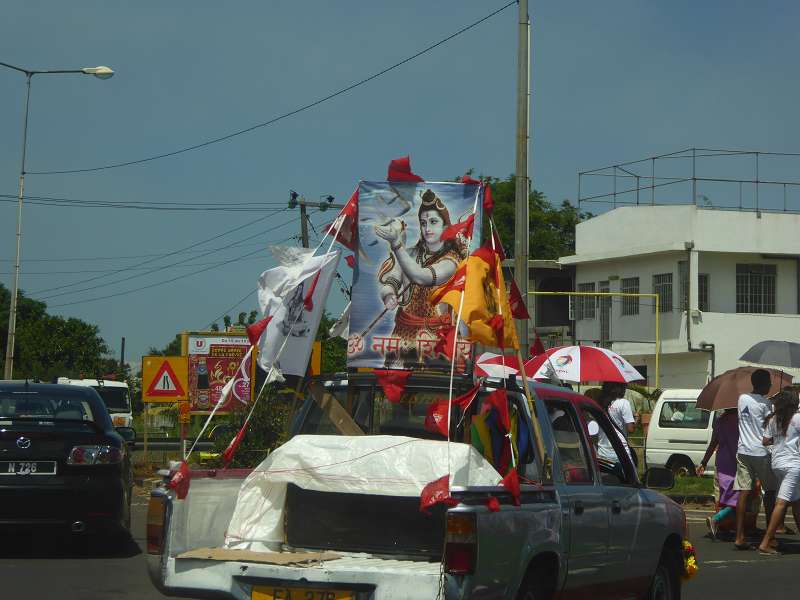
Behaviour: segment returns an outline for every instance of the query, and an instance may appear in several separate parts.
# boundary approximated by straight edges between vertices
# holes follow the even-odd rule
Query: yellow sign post
[[[142,400],[146,403],[172,403],[188,399],[188,358],[184,356],[178,357],[156,356],[143,356],[142,361]]]

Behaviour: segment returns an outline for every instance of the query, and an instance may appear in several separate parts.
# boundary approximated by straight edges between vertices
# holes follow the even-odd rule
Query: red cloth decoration
[[[222,454],[222,460],[226,469],[232,460],[247,430],[249,423],[248,419],[243,425],[229,444]]]
[[[480,384],[477,384],[467,392],[458,397],[453,400],[453,404],[460,407],[464,412],[468,408],[480,389]]]
[[[451,291],[464,291],[466,279],[466,264],[458,269],[448,281],[448,282],[435,290],[436,291],[429,296],[429,303],[434,306],[438,305],[446,294]]]
[[[487,215],[491,215],[494,206],[492,197],[491,192],[491,188],[489,184],[487,184],[484,189],[483,206],[484,211]]]
[[[247,334],[251,345],[257,345],[268,324],[272,321],[272,316],[268,316],[247,327]]]
[[[473,185],[480,185],[481,181],[473,178],[467,174],[466,174],[461,177],[460,181],[462,184]]]
[[[451,325],[449,326],[443,326],[438,329],[437,334],[439,337],[434,347],[434,354],[442,354],[450,360],[452,360],[453,349],[456,331],[456,327]]]
[[[505,260],[507,258],[501,241],[497,232],[496,228],[493,228],[492,235],[494,242],[490,240],[486,244],[491,248],[493,243],[493,251],[497,254],[501,261]]]
[[[191,477],[189,467],[186,461],[182,461],[178,470],[173,475],[168,484],[168,487],[176,491],[177,498],[181,500],[185,499],[189,490]]]
[[[426,510],[437,504],[443,503],[447,506],[456,506],[459,502],[450,496],[449,485],[449,475],[444,476],[425,485],[421,492],[420,499],[420,512],[427,514],[431,514]]]
[[[321,268],[315,275],[313,280],[304,298],[304,307],[307,312],[312,312],[314,308],[313,299],[313,294],[314,292],[321,274]]]
[[[509,297],[509,301],[513,317],[516,319],[530,319],[530,315],[519,288],[516,282],[512,279]]]
[[[325,232],[334,235],[338,228],[338,233],[334,239],[350,250],[356,252],[358,245],[357,235],[358,233],[358,205],[359,191],[357,187],[353,194],[335,220],[323,228]]]
[[[406,385],[407,380],[413,371],[403,370],[373,370],[374,373],[386,396],[389,401],[395,403],[399,402]]]
[[[535,340],[533,344],[530,349],[530,354],[532,358],[536,356],[544,353],[545,349],[543,344],[538,334],[538,332],[534,331],[535,335]]]
[[[441,434],[444,438],[449,438],[448,431],[448,403],[447,399],[440,399],[430,404],[426,411],[426,417],[424,422],[424,426],[427,431]]]
[[[347,264],[350,268],[354,268],[355,262],[355,256],[353,255],[349,255],[345,257],[345,260]]]
[[[501,480],[500,485],[506,488],[512,495],[515,506],[519,506],[521,494],[519,478],[516,469],[513,469]]]
[[[468,238],[472,238],[474,226],[475,216],[473,212],[466,220],[451,225],[444,229],[444,230],[440,236],[440,241],[455,239],[458,234],[461,233]]]
[[[497,498],[491,495],[486,502],[487,509],[491,512],[500,512],[500,504]]]
[[[504,348],[505,339],[504,338],[504,320],[503,316],[499,314],[495,314],[488,322],[488,324],[492,329],[494,331],[497,342],[498,347]]]
[[[509,414],[507,392],[505,388],[499,388],[488,395],[485,400],[488,404],[495,408],[498,412],[499,420],[499,424],[503,427],[505,432],[509,432],[511,427]]]
[[[422,182],[425,180],[412,172],[410,165],[410,156],[405,156],[391,161],[388,168],[387,181],[414,182]]]

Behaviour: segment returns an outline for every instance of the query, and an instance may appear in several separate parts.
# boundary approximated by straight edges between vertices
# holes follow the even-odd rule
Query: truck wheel
[[[530,567],[521,584],[515,600],[549,600],[553,597],[555,584],[553,569],[545,564],[540,564]]]
[[[650,589],[646,596],[646,600],[680,600],[681,592],[681,585],[679,567],[676,560],[665,550],[661,558],[654,574]]]
[[[695,476],[695,466],[688,457],[681,455],[673,455],[667,462],[666,467],[671,470],[677,476]]]

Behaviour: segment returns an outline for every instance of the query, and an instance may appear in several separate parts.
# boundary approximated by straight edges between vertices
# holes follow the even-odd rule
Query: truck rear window
[[[673,401],[665,401],[662,406],[658,422],[660,427],[669,428],[707,429],[711,412],[696,408],[696,404],[694,400],[675,400]]]

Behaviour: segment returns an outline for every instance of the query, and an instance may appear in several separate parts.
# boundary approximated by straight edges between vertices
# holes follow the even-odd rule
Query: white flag
[[[262,337],[260,342],[259,365],[268,372],[273,365],[285,374],[305,376],[311,351],[341,252],[337,249],[330,253],[309,258],[302,265],[281,266],[265,271],[258,280],[258,299],[262,314],[274,317]]]
[[[351,302],[349,302],[338,319],[330,328],[328,333],[332,337],[340,337],[347,340],[349,336],[350,313],[351,307]]]

